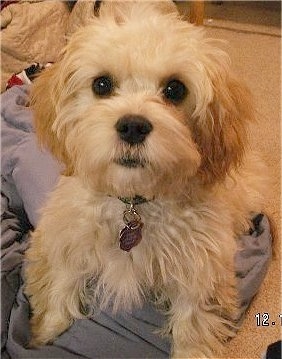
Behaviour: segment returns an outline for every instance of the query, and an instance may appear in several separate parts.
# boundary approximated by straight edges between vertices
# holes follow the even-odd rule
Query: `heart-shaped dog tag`
[[[129,223],[120,231],[119,237],[120,241],[120,248],[125,251],[129,251],[141,241],[142,237],[142,232],[143,223],[139,221],[133,221]]]

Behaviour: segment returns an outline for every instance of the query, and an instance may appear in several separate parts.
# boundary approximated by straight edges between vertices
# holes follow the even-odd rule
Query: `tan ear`
[[[245,150],[248,145],[248,123],[254,120],[255,116],[251,97],[249,92],[246,87],[233,77],[215,78],[213,82],[214,95],[213,100],[208,106],[205,121],[195,122],[193,132],[202,157],[202,163],[199,172],[199,174],[203,182],[208,184],[223,180],[226,175],[231,169],[239,166],[243,158]]]
[[[54,122],[57,116],[56,109],[56,98],[58,98],[57,83],[58,67],[57,63],[43,71],[41,75],[34,81],[31,92],[31,104],[34,114],[34,122],[36,134],[40,145],[49,149],[52,154],[61,162],[65,164],[66,168],[64,173],[67,175],[73,172],[72,166],[64,146],[64,141],[62,141],[64,134],[60,135],[60,141],[52,128]]]

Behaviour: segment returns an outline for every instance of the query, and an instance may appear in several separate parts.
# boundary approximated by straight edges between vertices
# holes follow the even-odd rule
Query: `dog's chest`
[[[143,224],[140,234],[140,242],[127,251],[121,248],[120,241],[120,231],[124,229],[123,213],[128,208],[124,205],[114,202],[105,204],[103,210],[98,212],[102,217],[96,219],[100,225],[96,234],[95,242],[96,248],[96,257],[100,262],[97,288],[96,292],[101,306],[106,307],[111,301],[116,309],[131,307],[142,302],[142,298],[152,291],[158,290],[171,281],[175,273],[175,268],[181,264],[190,265],[183,258],[185,243],[189,235],[189,213],[181,215],[181,211],[175,209],[157,202],[144,204],[135,207]]]
[[[194,250],[196,240],[199,235],[198,228],[203,229],[203,212],[200,216],[194,209],[187,207],[185,208],[170,204],[158,202],[142,204],[136,207],[142,225],[137,234],[133,231],[127,230],[124,221],[124,211],[128,210],[124,204],[116,203],[106,204],[103,210],[99,212],[102,217],[96,219],[100,225],[98,233],[97,243],[103,243],[103,255],[105,259],[104,270],[108,271],[110,267],[106,264],[111,262],[111,268],[122,271],[125,277],[131,275],[132,279],[150,286],[154,286],[155,282],[161,277],[164,279],[168,277],[168,271],[173,271],[173,267],[181,262],[186,261],[186,265],[189,266],[189,262],[187,262],[187,253]],[[135,235],[138,237],[134,246],[128,250],[124,250],[122,243],[124,232],[126,236]],[[192,261],[193,255],[189,256]],[[134,239],[127,238],[129,241]]]
[[[134,206],[134,215],[129,214],[129,206],[122,203],[105,204],[100,211],[95,211],[99,215],[92,221],[98,224],[98,241],[106,242],[110,249],[114,250],[119,249],[120,253],[126,252],[131,254],[143,251],[149,248],[154,251],[161,243],[175,241],[173,242],[181,241],[188,237],[191,232],[195,223],[200,221],[196,214],[192,209],[181,209],[175,206],[158,202],[148,203],[140,205]],[[132,246],[123,245],[125,241],[132,242]]]
[[[213,214],[205,205],[191,206],[181,206],[171,203],[164,203],[155,201],[136,206],[137,211],[143,224],[140,234],[141,238],[139,242],[128,251],[124,250],[120,247],[120,232],[125,227],[124,218],[124,212],[127,208],[125,204],[116,199],[110,198],[105,199],[99,198],[88,202],[87,219],[80,221],[88,227],[84,232],[87,239],[87,252],[81,247],[76,247],[86,260],[83,262],[87,264],[85,272],[95,279],[95,292],[94,296],[98,297],[102,307],[106,307],[111,301],[116,309],[129,308],[142,302],[142,298],[152,291],[166,291],[175,286],[176,281],[184,282],[192,288],[197,280],[200,271],[208,271],[211,265],[209,258],[210,254],[216,257],[221,257],[224,251],[224,244],[225,240],[220,223],[224,219]],[[217,258],[216,262],[221,263],[221,258]]]

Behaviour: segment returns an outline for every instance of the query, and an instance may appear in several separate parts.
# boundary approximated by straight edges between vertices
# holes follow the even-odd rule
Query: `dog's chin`
[[[152,173],[149,166],[146,161],[139,158],[129,157],[121,157],[114,160],[108,167],[104,175],[104,186],[106,186],[108,193],[116,197],[134,197],[137,195],[147,198],[154,196],[154,187],[156,184],[157,177]]]

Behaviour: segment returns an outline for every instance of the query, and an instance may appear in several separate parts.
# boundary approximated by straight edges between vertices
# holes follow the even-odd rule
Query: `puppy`
[[[253,106],[248,92],[231,73],[228,57],[211,39],[205,39],[201,30],[180,19],[173,3],[139,2],[102,3],[99,16],[72,36],[62,55],[61,61],[43,73],[34,84],[31,101],[35,114],[35,126],[40,143],[49,148],[54,155],[65,164],[65,171],[43,210],[41,219],[32,236],[26,259],[26,293],[29,297],[32,310],[32,345],[36,346],[51,342],[71,325],[74,319],[86,317],[88,308],[106,309],[111,305],[114,312],[140,306],[148,298],[154,298],[157,306],[167,310],[167,322],[163,332],[172,336],[172,356],[179,358],[188,357],[211,357],[220,351],[223,343],[235,333],[237,313],[237,296],[233,260],[237,247],[235,240],[238,234],[247,228],[252,211],[261,211],[261,192],[264,185],[258,174],[263,172],[263,164],[248,150],[248,126],[255,118]]]

